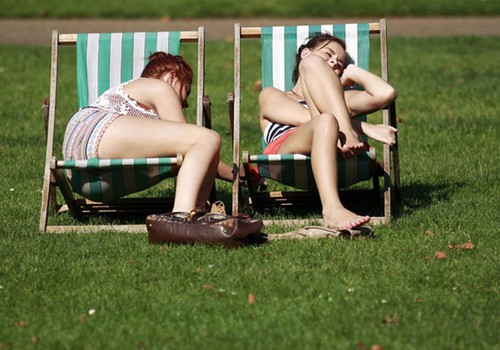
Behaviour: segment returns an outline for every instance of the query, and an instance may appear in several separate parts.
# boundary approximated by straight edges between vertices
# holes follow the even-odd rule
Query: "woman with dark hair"
[[[223,163],[219,166],[221,139],[216,132],[203,127],[188,123],[182,109],[188,106],[187,99],[190,93],[193,72],[188,63],[180,56],[176,56],[162,52],[157,52],[152,54],[140,77],[111,88],[105,92],[91,105],[76,112],[69,121],[64,138],[63,151],[65,159],[114,158],[138,158],[175,156],[178,152],[184,155],[183,163],[178,174],[173,212],[189,212],[194,209],[204,209],[219,167],[227,179],[231,177],[229,167]]]
[[[290,91],[285,92],[271,87],[263,89],[259,96],[260,114],[260,125],[267,143],[264,154],[280,154],[293,153],[310,154],[312,169],[322,205],[322,213],[325,226],[331,228],[354,228],[368,222],[371,217],[358,215],[346,209],[340,202],[337,183],[337,150],[345,157],[356,155],[365,151],[365,145],[359,136],[362,133],[373,139],[391,145],[395,143],[397,130],[391,126],[370,124],[350,119],[356,116],[378,110],[392,102],[397,96],[395,89],[381,78],[359,67],[349,64],[344,41],[327,33],[318,33],[298,49],[293,77],[295,85]],[[343,89],[355,84],[362,86],[365,90]]]

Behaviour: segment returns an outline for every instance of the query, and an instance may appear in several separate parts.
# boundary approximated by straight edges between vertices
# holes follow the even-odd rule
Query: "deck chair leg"
[[[393,163],[394,169],[393,173],[394,179],[394,192],[395,197],[398,202],[401,202],[402,198],[401,198],[400,177],[399,160],[399,156],[397,146],[397,144],[393,150]]]
[[[54,187],[55,185],[55,180],[52,174],[50,174],[50,183],[48,195],[48,209],[53,212],[57,212],[57,207],[56,192]],[[48,98],[43,100],[42,108],[44,119],[45,140],[48,141],[48,135],[49,113],[49,102]]]
[[[380,198],[380,179],[379,181],[380,168],[378,164],[377,165],[377,169],[375,172],[373,177],[372,178],[373,185],[374,197],[377,200],[381,199]]]
[[[212,129],[211,107],[211,101],[209,96],[204,95],[203,98],[203,126],[204,126],[209,129]],[[216,190],[216,185],[215,182],[210,193],[209,198],[210,203],[214,203],[217,199],[216,200],[217,195]]]
[[[203,98],[203,126],[207,127],[206,128],[210,129],[212,128],[211,117],[211,104],[210,97],[205,95]]]
[[[231,141],[233,153],[233,174],[232,197],[232,215],[237,216],[239,213],[239,209],[240,203],[242,199],[242,194],[239,182],[240,167],[239,156],[239,122],[235,122],[235,94],[230,91],[227,95],[227,101],[229,114],[229,118],[231,134]]]
[[[46,232],[48,219],[49,211],[55,212],[57,204],[56,203],[56,198],[54,184],[55,180],[47,167],[48,167],[47,160],[46,161],[46,166],[43,183],[42,196],[41,213],[40,211],[39,232]],[[49,100],[44,98],[42,105],[42,109],[44,120],[45,141],[48,142],[49,116]]]
[[[393,167],[393,171],[394,195],[397,201],[401,202],[400,178],[399,155],[397,135],[396,133],[396,143],[391,147]],[[397,128],[397,124],[396,105],[393,101],[389,107],[389,111],[390,125],[391,125]]]
[[[51,172],[54,177],[57,184],[71,213],[76,217],[79,217],[81,213],[80,212],[75,205],[76,201],[74,195],[73,197],[73,192],[67,178],[64,173],[64,171],[60,169],[56,169],[53,164],[51,167]],[[55,163],[55,158],[54,161]]]
[[[47,226],[48,216],[50,208],[49,207],[51,187],[50,178],[50,174],[46,174],[44,177],[44,181],[42,193],[42,201],[40,214],[39,231],[43,233],[46,232]]]
[[[389,224],[391,217],[391,174],[390,161],[389,146],[384,144],[384,164],[383,168],[384,184],[384,215],[383,224]]]
[[[49,213],[56,213],[58,210],[58,206],[56,194],[56,189],[57,183],[56,179],[53,175],[48,165],[46,171],[47,172],[44,176],[43,186],[42,193],[42,200],[40,216],[39,227],[39,232],[45,233],[47,229],[48,219]]]
[[[231,140],[233,143],[234,139],[234,97],[233,93],[228,93],[227,95],[227,99],[226,101],[228,105],[229,118],[231,135]]]
[[[49,199],[49,209],[52,213],[56,213],[58,211],[59,205],[57,201],[56,188],[56,181],[53,175],[51,173],[50,177],[49,196],[48,201]]]
[[[244,170],[246,183],[247,183],[249,193],[253,208],[258,207],[259,203],[258,202],[257,190],[257,186],[253,181],[253,179],[251,171],[251,166],[249,162],[249,154],[247,151],[243,151],[242,158],[242,165]]]

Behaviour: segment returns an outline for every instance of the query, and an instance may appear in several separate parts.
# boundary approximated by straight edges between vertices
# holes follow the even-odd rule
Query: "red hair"
[[[193,73],[192,69],[182,56],[169,54],[164,52],[159,51],[149,55],[149,61],[142,72],[141,77],[160,79],[164,74],[174,70],[183,85],[191,85]]]

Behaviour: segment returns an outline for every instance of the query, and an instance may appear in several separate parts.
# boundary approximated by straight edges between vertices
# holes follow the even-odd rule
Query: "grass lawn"
[[[495,57],[500,50],[499,38],[460,37],[421,39],[397,38],[390,40],[390,80],[399,91],[398,107],[403,199],[400,215],[390,225],[377,227],[375,239],[359,241],[330,240],[282,241],[261,246],[229,250],[221,247],[193,246],[149,246],[146,235],[106,233],[98,234],[41,235],[37,233],[45,150],[41,102],[48,95],[50,52],[45,48],[0,46],[0,119],[0,349],[22,349],[36,347],[47,349],[237,349],[372,349],[376,343],[384,349],[499,349],[499,207],[500,189],[498,155],[500,124],[497,85],[500,80],[500,61]],[[224,160],[230,161],[230,140],[225,99],[232,86],[232,45],[224,41],[207,42],[207,91],[213,102],[214,127],[224,138]],[[258,76],[258,48],[246,60],[249,68],[242,73],[244,106],[243,148],[258,150],[254,83]],[[63,92],[58,113],[70,116],[75,97]],[[60,76],[62,91],[70,91],[74,83],[74,71],[66,71]],[[287,229],[276,225],[265,228],[268,233],[280,233]],[[221,197],[229,199],[229,187],[219,184]],[[71,55],[62,55],[61,63],[68,63]],[[64,130],[64,123],[58,125],[59,136]]]

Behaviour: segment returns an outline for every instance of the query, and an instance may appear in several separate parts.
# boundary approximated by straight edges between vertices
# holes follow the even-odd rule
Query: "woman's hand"
[[[341,77],[340,78],[341,83],[343,87],[347,87],[352,86],[356,83],[353,79],[353,74],[357,68],[360,68],[352,64],[349,64],[344,70]]]

